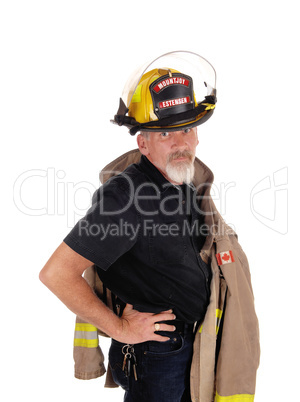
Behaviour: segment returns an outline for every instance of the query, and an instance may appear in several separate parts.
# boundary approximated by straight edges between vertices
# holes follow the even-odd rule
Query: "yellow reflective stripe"
[[[99,343],[98,339],[74,339],[74,346],[77,346],[89,348],[93,348],[98,347]]]
[[[216,309],[216,334],[218,334],[220,322],[222,315],[222,310],[218,309]],[[199,329],[199,333],[202,333],[203,325],[201,325]]]
[[[90,324],[84,323],[76,323],[75,327],[75,331],[83,331],[88,332],[97,331],[97,328],[94,326]]]
[[[254,400],[254,395],[248,394],[239,394],[228,396],[221,396],[217,393],[216,392],[215,401],[216,402],[253,402]]]
[[[222,313],[222,310],[218,309],[216,311],[216,334],[218,334],[220,323],[222,315],[223,311]]]
[[[76,323],[75,326],[75,333],[74,346],[79,346],[89,348],[93,348],[98,347],[99,343],[98,338],[98,331],[96,327],[90,324],[86,323]]]

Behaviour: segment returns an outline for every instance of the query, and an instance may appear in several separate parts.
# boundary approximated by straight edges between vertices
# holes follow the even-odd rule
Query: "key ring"
[[[128,353],[128,350],[131,345],[127,344],[122,347],[122,352],[124,355]],[[125,348],[127,348],[126,350],[125,352]]]

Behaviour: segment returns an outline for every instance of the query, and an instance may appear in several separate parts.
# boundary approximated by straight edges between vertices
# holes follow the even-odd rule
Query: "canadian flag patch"
[[[227,251],[216,254],[216,258],[217,258],[218,265],[222,265],[234,262],[235,261],[233,255],[232,251],[230,250],[228,251]]]

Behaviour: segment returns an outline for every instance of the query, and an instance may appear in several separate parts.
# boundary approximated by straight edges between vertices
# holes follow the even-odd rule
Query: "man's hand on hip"
[[[172,312],[172,310],[165,311],[157,314],[149,313],[143,313],[133,309],[133,305],[127,304],[123,312],[121,319],[121,327],[115,338],[119,342],[131,344],[135,344],[151,340],[163,342],[167,341],[171,338],[154,333],[157,331],[166,331],[173,332],[176,328],[175,326],[166,324],[160,322],[173,320],[177,317]]]

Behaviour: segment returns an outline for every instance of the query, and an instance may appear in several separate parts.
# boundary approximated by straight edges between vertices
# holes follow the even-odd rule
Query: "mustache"
[[[175,159],[182,157],[186,157],[188,158],[190,162],[192,162],[194,158],[194,156],[192,152],[188,150],[183,150],[185,151],[177,151],[168,155],[168,159],[167,161],[168,163],[173,161]]]

